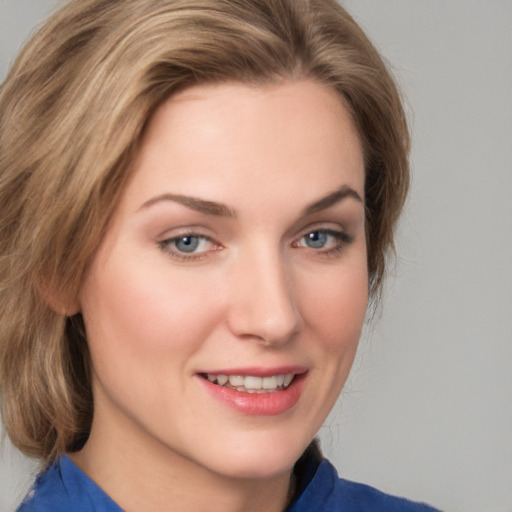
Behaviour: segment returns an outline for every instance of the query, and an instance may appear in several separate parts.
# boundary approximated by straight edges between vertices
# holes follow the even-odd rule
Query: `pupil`
[[[306,242],[309,247],[314,248],[323,248],[326,242],[326,236],[324,233],[318,232],[313,232],[307,235],[306,236]]]
[[[186,236],[181,238],[176,241],[176,246],[179,251],[184,252],[194,252],[197,248],[199,244],[199,240],[198,237]]]

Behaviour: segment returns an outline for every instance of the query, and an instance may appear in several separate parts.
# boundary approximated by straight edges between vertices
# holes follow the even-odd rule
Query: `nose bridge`
[[[299,330],[301,321],[294,288],[293,277],[290,267],[278,247],[264,246],[260,244],[257,248],[241,253],[237,259],[236,269],[233,273],[232,294],[229,317],[230,326],[233,332],[239,336],[252,337],[260,339],[269,345],[284,343],[295,333]]]

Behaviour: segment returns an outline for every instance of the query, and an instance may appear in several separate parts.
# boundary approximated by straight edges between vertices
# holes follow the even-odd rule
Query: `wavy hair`
[[[50,17],[22,50],[0,89],[0,366],[1,413],[5,429],[14,444],[26,454],[40,458],[46,465],[63,452],[80,449],[88,438],[93,414],[89,354],[81,315],[68,316],[64,305],[60,312],[49,306],[48,294],[76,298],[85,269],[99,243],[128,177],[129,167],[151,114],[172,94],[191,85],[231,81],[260,84],[290,80],[313,79],[337,92],[352,114],[362,142],[365,161],[366,230],[370,295],[377,296],[385,273],[387,255],[393,247],[393,231],[407,194],[409,138],[405,116],[397,86],[381,57],[351,16],[334,0],[71,0]]]

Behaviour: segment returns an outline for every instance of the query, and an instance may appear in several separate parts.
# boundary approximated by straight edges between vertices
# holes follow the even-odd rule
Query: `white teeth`
[[[280,391],[287,388],[294,378],[295,374],[291,373],[265,377],[250,376],[217,374],[205,374],[207,380],[218,385],[223,386],[243,392],[254,393],[260,393]]]
[[[263,385],[263,379],[259,377],[250,376],[246,376],[244,380],[243,386],[247,389],[253,389],[257,390],[262,389]]]
[[[236,375],[233,375],[229,376],[229,383],[233,386],[235,387],[244,385],[244,380],[245,380],[243,376]]]
[[[262,387],[265,389],[274,389],[276,388],[278,384],[278,380],[276,376],[271,376],[273,377],[266,377],[262,379]]]
[[[284,378],[284,383],[282,384],[286,387],[288,387],[292,380],[293,380],[294,374],[286,374]]]
[[[217,383],[222,386],[223,386],[227,383],[229,379],[227,375],[218,375],[217,378]]]

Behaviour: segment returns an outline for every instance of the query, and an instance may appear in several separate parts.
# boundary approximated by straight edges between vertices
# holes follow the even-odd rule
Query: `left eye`
[[[316,230],[308,233],[301,237],[301,238],[297,244],[298,246],[307,247],[313,249],[329,249],[336,248],[345,241],[345,237],[344,233],[330,230]]]

